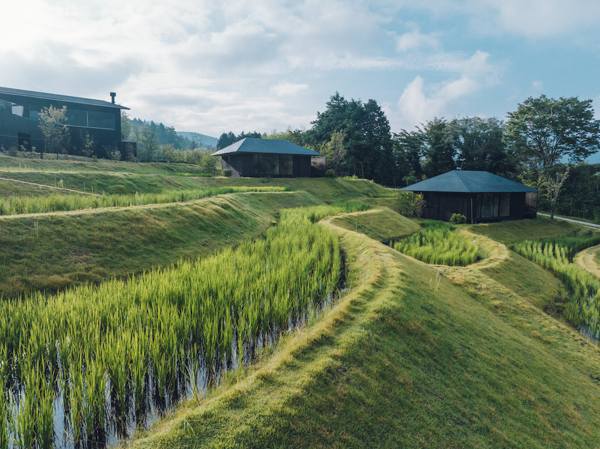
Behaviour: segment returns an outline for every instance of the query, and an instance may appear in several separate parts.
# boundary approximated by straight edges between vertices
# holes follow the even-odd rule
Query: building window
[[[279,158],[280,167],[279,168],[279,174],[282,176],[293,176],[293,156],[291,155],[280,155]]]
[[[88,117],[88,127],[93,128],[98,128],[114,130],[115,128],[115,118],[114,114],[104,112],[88,111],[87,115]]]
[[[15,104],[13,104],[12,107],[12,114],[15,115],[22,117],[24,116],[24,106]]]
[[[88,122],[87,111],[84,110],[72,109],[67,108],[66,113],[66,119],[67,117],[66,124],[69,126],[88,127]]]

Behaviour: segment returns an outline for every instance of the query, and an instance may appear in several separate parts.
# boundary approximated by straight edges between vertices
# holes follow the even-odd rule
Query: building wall
[[[536,218],[537,206],[537,194],[515,193],[476,194],[440,192],[423,192],[426,205],[423,211],[423,218],[444,221],[449,221],[453,214],[458,213],[464,215],[468,222],[490,222],[504,220],[518,220],[528,218]]]
[[[232,177],[264,177],[268,176],[273,177],[311,177],[311,156],[293,156],[293,168],[291,174],[284,175],[282,174],[275,174],[276,170],[270,168],[265,172],[262,164],[258,163],[254,153],[235,153],[222,156],[221,161],[222,169],[228,169],[232,171]],[[259,156],[265,154],[260,152]]]
[[[121,135],[121,110],[117,108],[85,105],[1,94],[0,99],[0,145],[7,149],[11,147],[22,145],[26,135],[28,135],[26,148],[35,147],[38,152],[45,151],[45,139],[39,127],[40,122],[38,115],[41,110],[53,106],[57,108],[67,107],[67,113],[71,120],[66,120],[70,133],[70,143],[68,147],[69,152],[73,154],[80,154],[82,138],[85,138],[86,134],[94,141],[94,153],[99,157],[106,157],[106,147],[115,146],[120,149]],[[16,103],[17,107],[12,110],[6,108],[6,102]]]

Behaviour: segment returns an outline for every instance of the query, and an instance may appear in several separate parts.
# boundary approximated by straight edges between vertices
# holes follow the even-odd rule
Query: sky
[[[180,131],[193,131],[217,137],[223,132],[260,131],[311,128],[311,123],[336,91],[348,99],[376,100],[386,112],[393,132],[412,128],[436,117],[494,116],[504,118],[529,96],[572,97],[595,100],[596,117],[600,117],[600,0],[347,0],[249,1],[173,0],[169,2],[149,0],[0,0],[1,29],[0,44],[0,86],[109,100],[109,92],[117,91],[117,102],[130,108],[130,116],[164,123]]]

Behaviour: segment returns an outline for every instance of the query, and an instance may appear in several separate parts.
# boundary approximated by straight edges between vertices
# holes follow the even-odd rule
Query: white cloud
[[[309,89],[309,85],[307,84],[278,83],[280,84],[272,87],[270,91],[279,97],[294,96],[300,93]]]
[[[501,74],[498,68],[489,63],[489,54],[479,51],[471,57],[462,61],[462,65],[457,63],[459,75],[458,79],[450,80],[427,87],[423,78],[419,75],[407,85],[397,103],[397,111],[392,111],[392,120],[397,127],[408,129],[432,119],[446,115],[449,111],[449,105],[458,100],[471,95],[485,87],[494,85],[498,82]]]
[[[416,50],[422,48],[437,48],[440,44],[439,40],[434,36],[420,33],[417,29],[413,31],[403,34],[397,37],[396,42],[396,47],[398,51],[404,52],[412,50]]]
[[[579,33],[588,28],[596,28],[600,20],[600,3],[596,0],[530,0],[526,1],[518,0],[470,0],[471,4],[469,10],[476,11],[474,18],[481,25],[480,29],[485,29],[489,32],[499,28],[514,33],[530,37],[548,37],[573,32]],[[495,22],[496,27],[490,26],[490,21]],[[487,16],[487,20],[482,20],[483,16]]]
[[[533,81],[532,84],[533,89],[538,90],[543,90],[544,86],[543,82],[539,80],[535,80],[537,81]]]

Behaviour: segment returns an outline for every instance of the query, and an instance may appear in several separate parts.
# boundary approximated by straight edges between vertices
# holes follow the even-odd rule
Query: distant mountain
[[[194,132],[182,132],[178,131],[177,134],[185,139],[190,141],[194,141],[199,144],[204,148],[216,148],[217,143],[219,139],[214,137],[209,136]]]

